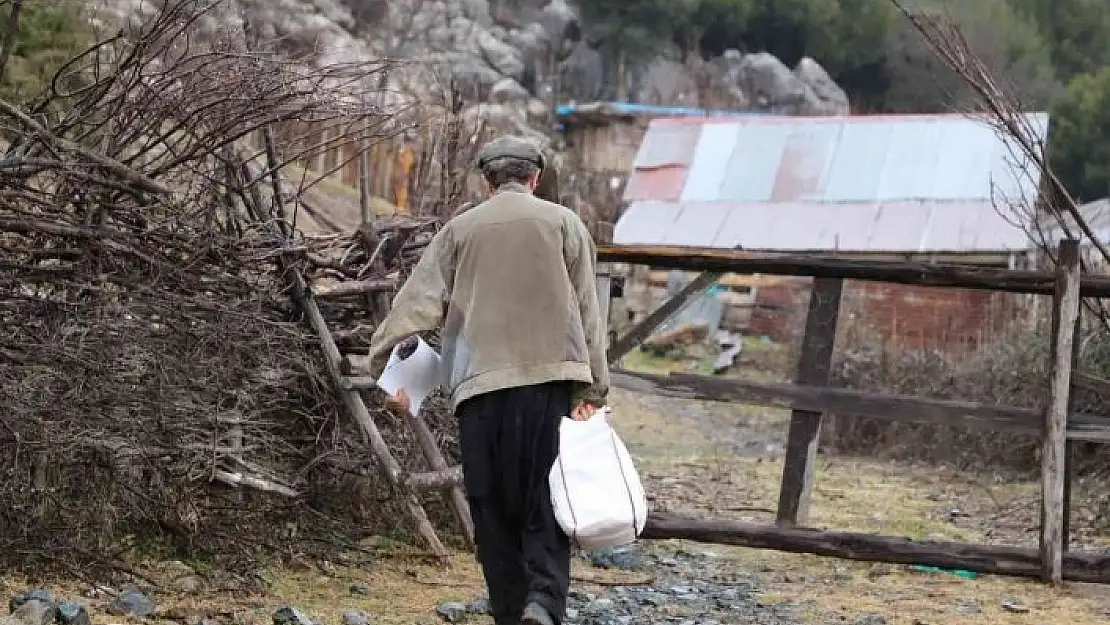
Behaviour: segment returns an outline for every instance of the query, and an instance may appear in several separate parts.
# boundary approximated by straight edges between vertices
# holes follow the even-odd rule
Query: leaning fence
[[[986,573],[1110,583],[1110,553],[1068,551],[1073,447],[1080,442],[1110,441],[1110,417],[1077,412],[1071,401],[1072,389],[1108,389],[1109,382],[1073,372],[1082,298],[1110,298],[1110,277],[1080,275],[1078,247],[1073,239],[1061,242],[1056,272],[1015,270],[901,262],[878,262],[829,257],[755,254],[728,250],[655,246],[603,246],[599,251],[600,263],[623,263],[704,272],[610,347],[611,363],[632,349],[693,296],[724,273],[814,277],[794,383],[776,383],[682,373],[661,375],[615,370],[614,384],[629,390],[694,399],[787,408],[792,411],[775,525],[716,519],[697,519],[658,514],[649,519],[644,538],[691,540],[815,554],[858,560],[942,566]],[[1039,438],[1041,451],[1042,518],[1039,549],[951,542],[919,541],[890,536],[806,529],[820,427],[826,414],[866,417],[873,419],[959,426],[1029,434]],[[1053,321],[1050,378],[1043,407],[1037,409],[836,388],[828,384],[844,286],[846,280],[1053,296]]]

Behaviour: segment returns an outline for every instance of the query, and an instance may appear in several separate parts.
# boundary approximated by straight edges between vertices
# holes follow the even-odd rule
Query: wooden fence
[[[733,402],[792,409],[776,524],[684,518],[653,514],[643,536],[650,539],[681,539],[773,549],[859,560],[928,565],[990,573],[1044,578],[1054,582],[1068,580],[1110,583],[1110,553],[1068,552],[1070,488],[1070,448],[1075,441],[1110,441],[1110,418],[1076,413],[1068,408],[1071,387],[1107,387],[1102,381],[1073,373],[1081,297],[1110,298],[1110,277],[1081,276],[1077,243],[1067,239],[1060,244],[1058,269],[1054,272],[1012,270],[915,263],[863,261],[826,257],[757,254],[727,250],[655,246],[601,246],[598,265],[615,262],[705,272],[704,283],[723,273],[815,277],[795,383],[772,383],[680,373],[659,375],[613,370],[613,384],[625,389],[700,400]],[[825,413],[1026,433],[1040,437],[1042,448],[1042,521],[1039,549],[906,539],[879,535],[806,529],[820,426]],[[1043,410],[833,388],[828,383],[844,279],[922,286],[952,287],[1053,296],[1051,383],[1045,390],[1048,400]],[[608,359],[613,363],[639,343],[694,291],[687,288],[611,346]]]

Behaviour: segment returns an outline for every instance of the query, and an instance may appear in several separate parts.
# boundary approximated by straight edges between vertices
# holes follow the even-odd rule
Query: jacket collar
[[[509,182],[501,186],[495,191],[495,195],[507,192],[524,193],[531,194],[531,192],[525,185],[514,182]]]

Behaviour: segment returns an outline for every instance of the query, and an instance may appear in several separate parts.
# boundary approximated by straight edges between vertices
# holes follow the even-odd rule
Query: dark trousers
[[[551,501],[548,477],[558,453],[560,420],[570,413],[573,387],[568,381],[543,384],[505,389],[480,395],[463,402],[457,409],[465,484],[475,528],[476,551],[487,583],[491,607],[496,625],[516,625],[527,602],[535,602],[546,608],[556,622],[561,622],[565,609],[570,573],[570,541],[556,521]]]

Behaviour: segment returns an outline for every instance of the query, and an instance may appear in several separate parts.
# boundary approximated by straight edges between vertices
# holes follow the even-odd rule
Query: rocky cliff
[[[244,16],[262,40],[277,40],[292,51],[311,54],[319,64],[352,63],[385,57],[404,59],[404,66],[390,75],[391,91],[401,97],[427,97],[450,80],[463,91],[468,103],[467,116],[486,119],[501,129],[522,131],[547,126],[554,102],[623,99],[659,104],[744,109],[799,115],[847,114],[848,98],[816,61],[805,57],[793,70],[767,52],[745,54],[731,49],[715,60],[682,63],[662,53],[658,58],[631,64],[615,75],[612,62],[591,42],[590,27],[567,0],[236,0]],[[119,15],[136,15],[152,4],[144,0],[105,0]],[[226,27],[211,18],[208,29]]]

